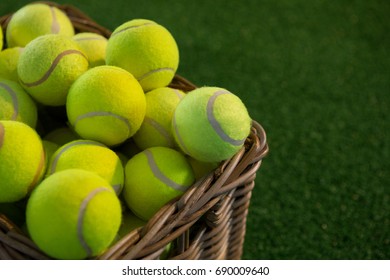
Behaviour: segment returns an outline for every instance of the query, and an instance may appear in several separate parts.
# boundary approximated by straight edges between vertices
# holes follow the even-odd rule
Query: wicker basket
[[[264,130],[257,122],[253,121],[251,132],[247,139],[243,148],[232,158],[224,162],[215,170],[191,186],[184,195],[168,203],[158,211],[146,225],[130,232],[96,259],[159,259],[165,248],[169,243],[173,244],[168,257],[170,259],[241,259],[246,228],[246,220],[256,173],[268,151],[268,147]],[[0,212],[0,259],[49,259],[9,218]],[[69,16],[74,25],[76,32],[82,32],[87,31],[101,34],[108,38],[111,32],[98,24],[79,10],[70,5],[60,5],[50,2],[44,2],[62,10]],[[186,92],[197,87],[181,76],[176,75],[169,87],[181,89]],[[0,22],[4,32],[11,15],[7,15],[0,18]]]

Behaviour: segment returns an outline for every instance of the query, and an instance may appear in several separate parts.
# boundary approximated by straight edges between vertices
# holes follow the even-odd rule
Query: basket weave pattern
[[[268,146],[264,129],[257,122],[253,120],[251,132],[247,139],[243,148],[232,158],[222,163],[216,170],[199,180],[180,197],[168,203],[158,211],[146,225],[130,232],[95,259],[159,259],[165,248],[170,243],[174,245],[168,258],[173,259],[241,259],[246,228],[246,221],[251,195],[255,182],[256,172],[260,167],[262,160],[268,153]],[[0,259],[50,259],[8,218],[0,212]],[[72,6],[60,5],[50,2],[43,2],[63,10],[69,16],[77,32],[94,32],[109,38],[111,31],[99,25],[79,10]],[[183,77],[176,75],[169,86],[187,92],[197,87]],[[0,23],[4,32],[11,15],[6,15],[0,18]]]

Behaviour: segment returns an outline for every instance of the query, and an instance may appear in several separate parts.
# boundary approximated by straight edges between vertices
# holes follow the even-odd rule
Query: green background
[[[146,18],[154,20],[168,28],[178,43],[181,59],[178,73],[196,84],[225,87],[240,97],[247,106],[252,118],[262,124],[267,133],[270,151],[259,170],[249,212],[243,259],[390,259],[389,143],[390,44],[390,1],[384,0],[327,1],[323,0],[278,0],[242,1],[223,0],[205,1],[127,1],[123,0],[97,1],[81,1],[69,0],[56,2],[73,4],[89,15],[100,24],[112,30],[123,22],[135,18]],[[30,1],[1,0],[0,14],[13,12]]]

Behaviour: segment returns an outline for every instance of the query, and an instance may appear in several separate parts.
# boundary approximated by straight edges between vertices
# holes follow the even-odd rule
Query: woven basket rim
[[[228,211],[234,206],[238,213],[246,214],[257,171],[260,167],[263,158],[267,155],[269,150],[265,132],[263,128],[257,121],[253,120],[250,134],[246,140],[243,148],[233,157],[221,163],[219,167],[195,183],[181,196],[171,201],[161,208],[144,226],[134,230],[113,245],[105,253],[95,258],[100,259],[124,259],[157,258],[168,244],[174,240],[178,241],[178,254],[170,257],[174,259],[187,258],[196,259],[202,255],[201,249],[195,247],[212,232],[202,228],[200,221],[206,214],[207,218],[205,224],[212,223],[216,230],[227,230],[224,226],[228,221],[221,222],[217,219],[219,212]],[[49,259],[10,219],[0,213],[0,258],[18,258]],[[77,32],[87,30],[101,34],[107,38],[111,35],[111,31],[101,26],[74,6],[68,5],[63,5],[48,1],[38,1],[32,3],[44,3],[61,9],[69,16]],[[177,73],[169,86],[188,92],[198,87]],[[217,246],[204,256],[212,258],[223,251],[222,246]],[[12,14],[11,14],[0,17],[0,23],[4,31]],[[195,241],[190,246],[189,241],[190,236],[189,229],[195,226],[200,227],[191,238]],[[238,236],[237,247],[242,246],[244,236],[241,232]],[[213,248],[211,239],[202,247]],[[231,200],[229,196],[235,192],[239,199]],[[240,258],[242,252],[237,252],[234,258]],[[246,223],[246,220],[237,222]],[[215,224],[217,221],[222,225]]]

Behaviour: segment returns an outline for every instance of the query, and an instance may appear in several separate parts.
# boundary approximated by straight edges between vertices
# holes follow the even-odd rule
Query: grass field
[[[327,1],[321,0],[201,1],[119,1],[82,1],[70,0],[58,2],[74,4],[101,24],[111,29],[132,18],[149,18],[167,27],[175,37],[180,49],[181,60],[178,72],[198,85],[212,85],[224,87],[241,97],[253,118],[262,124],[267,133],[270,151],[258,173],[248,219],[244,259],[390,259],[390,136],[390,36],[390,2],[377,0],[351,0]],[[0,3],[0,14],[12,12],[28,2],[15,0]]]

